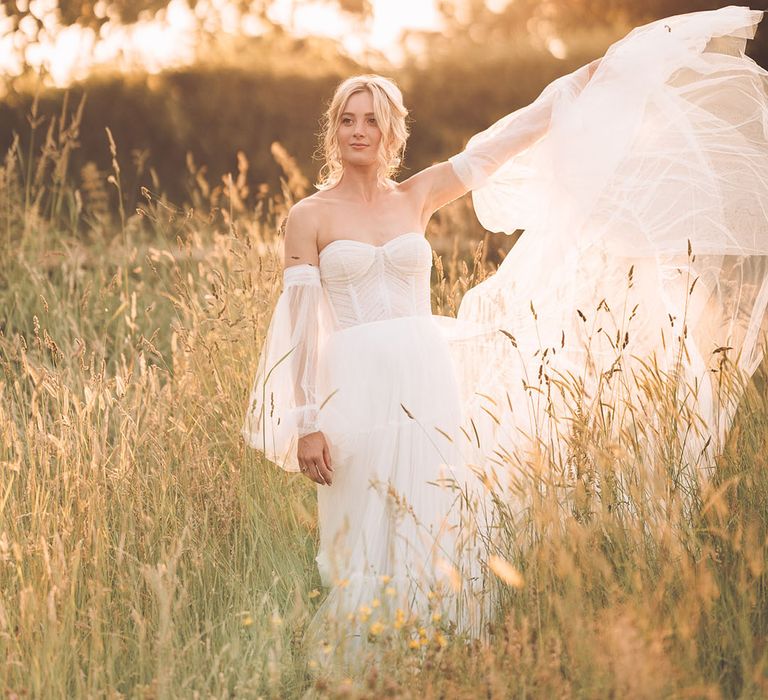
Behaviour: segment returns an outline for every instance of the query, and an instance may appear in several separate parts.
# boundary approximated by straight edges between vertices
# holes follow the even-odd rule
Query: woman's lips
[[[359,149],[367,148],[368,147],[367,144],[352,144],[352,148]]]

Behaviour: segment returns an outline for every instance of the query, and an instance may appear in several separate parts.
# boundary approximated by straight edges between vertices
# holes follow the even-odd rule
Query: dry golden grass
[[[504,554],[493,562],[500,602],[490,644],[466,644],[438,624],[431,632],[401,609],[382,619],[373,600],[366,613],[381,647],[379,660],[358,677],[318,673],[300,642],[303,629],[323,597],[314,563],[316,532],[314,488],[308,480],[285,474],[246,450],[239,433],[257,351],[279,291],[281,272],[275,229],[283,213],[269,200],[251,208],[243,181],[232,182],[208,211],[202,184],[195,211],[181,211],[146,192],[140,213],[105,204],[120,191],[119,169],[106,182],[88,169],[79,188],[62,175],[77,133],[77,117],[67,128],[51,130],[44,156],[13,148],[0,171],[0,502],[0,686],[4,697],[207,698],[211,697],[450,698],[755,698],[768,696],[768,545],[768,407],[763,376],[748,390],[713,481],[704,484],[687,471],[687,498],[670,498],[670,466],[659,460],[639,487],[629,445],[605,441],[586,414],[572,431],[577,469],[568,490],[540,489],[522,530],[502,518]],[[433,291],[434,311],[451,315],[465,290],[493,271],[492,258],[459,236],[470,210],[464,201],[437,216],[430,234],[438,253]],[[284,195],[289,202],[304,179],[289,172]],[[544,454],[538,467],[542,483],[552,476]]]

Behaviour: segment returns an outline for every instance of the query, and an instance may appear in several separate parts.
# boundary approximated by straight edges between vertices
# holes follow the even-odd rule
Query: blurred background
[[[67,175],[98,199],[100,182],[114,167],[107,126],[123,179],[124,206],[131,212],[140,198],[140,185],[182,206],[216,199],[228,172],[238,181],[239,205],[247,207],[286,193],[280,179],[291,178],[291,191],[298,197],[308,193],[321,164],[314,158],[320,117],[338,81],[352,74],[373,71],[395,78],[403,90],[413,129],[401,178],[460,150],[468,137],[509,112],[533,100],[548,82],[599,56],[632,27],[664,16],[734,4],[691,0],[450,0],[2,0],[0,7],[0,146],[6,154],[16,139],[19,154],[44,145],[45,126],[58,119],[59,132],[66,127],[68,113],[79,112],[76,146],[67,159]],[[748,52],[762,66],[768,65],[768,29],[763,25]],[[764,9],[764,3],[751,2],[752,9]],[[40,129],[35,146],[32,126]]]

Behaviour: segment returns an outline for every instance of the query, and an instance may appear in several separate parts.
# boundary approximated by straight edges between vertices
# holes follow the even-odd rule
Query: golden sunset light
[[[254,12],[240,13],[225,0],[201,0],[192,10],[186,0],[172,0],[153,17],[146,17],[129,26],[109,19],[107,2],[100,0],[94,6],[95,16],[108,19],[98,31],[78,24],[64,27],[58,21],[56,15],[57,0],[31,0],[28,7],[45,24],[45,30],[34,44],[32,21],[22,21],[21,29],[25,36],[14,36],[9,33],[10,19],[0,6],[0,70],[11,73],[20,70],[20,59],[14,52],[27,38],[26,58],[30,66],[47,70],[54,85],[61,87],[84,77],[99,66],[109,66],[122,70],[140,69],[152,73],[194,61],[199,30],[246,36],[257,36],[267,31],[268,25]],[[399,43],[402,33],[408,30],[439,31],[442,25],[435,0],[372,0],[370,16],[362,18],[344,12],[335,5],[321,0],[277,0],[268,9],[267,18],[296,36],[323,36],[336,39],[351,57],[360,57],[370,52],[378,52],[395,66],[404,58],[403,48]]]
[[[768,690],[768,18],[737,0],[0,0],[0,645],[1,698],[210,699],[549,698],[766,698]]]

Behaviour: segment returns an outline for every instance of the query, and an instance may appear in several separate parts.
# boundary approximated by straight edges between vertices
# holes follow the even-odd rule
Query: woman
[[[682,457],[698,468],[709,465],[731,422],[740,391],[722,393],[722,359],[749,376],[762,360],[768,298],[768,74],[742,53],[763,12],[732,7],[671,17],[635,29],[597,61],[551,83],[534,103],[505,117],[470,140],[462,152],[399,183],[393,180],[407,138],[401,94],[391,81],[377,76],[354,77],[339,85],[325,117],[325,163],[318,192],[293,206],[286,222],[284,285],[262,351],[243,431],[246,441],[284,469],[301,472],[317,483],[320,533],[319,571],[330,592],[310,626],[310,633],[332,640],[324,621],[336,621],[345,652],[358,651],[383,608],[389,621],[411,609],[424,620],[454,623],[457,631],[482,635],[492,610],[487,554],[494,554],[493,495],[525,508],[532,450],[546,450],[551,463],[568,470],[573,461],[572,417],[600,409],[602,429],[615,436],[633,425],[638,461],[652,460],[661,448],[658,405],[638,378],[651,354],[656,369],[673,380],[674,402],[694,407],[700,420],[678,437]],[[431,214],[470,189],[480,222],[491,231],[526,230],[495,274],[466,293],[455,320],[430,313],[431,249],[423,234]],[[606,419],[607,393],[613,404]]]

